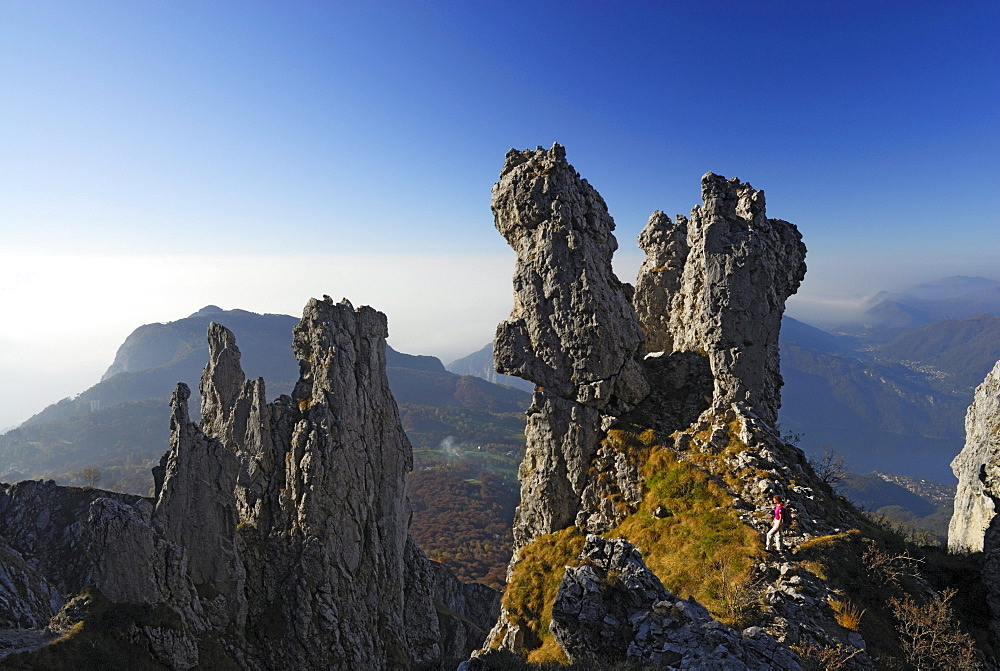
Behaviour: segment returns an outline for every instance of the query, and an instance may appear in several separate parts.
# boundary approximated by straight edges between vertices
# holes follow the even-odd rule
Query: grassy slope
[[[708,608],[715,618],[736,627],[751,625],[761,617],[760,587],[754,568],[765,558],[760,532],[741,521],[732,506],[734,493],[741,491],[741,481],[726,467],[725,458],[745,448],[731,432],[729,445],[719,455],[693,451],[681,452],[657,445],[652,432],[612,432],[608,439],[642,465],[645,494],[639,509],[606,535],[624,537],[639,548],[647,565],[676,596],[694,598]],[[798,546],[791,560],[799,569],[809,571],[828,583],[838,596],[827,603],[828,612],[843,629],[859,631],[868,643],[868,653],[888,664],[904,659],[890,597],[927,600],[926,583],[906,575],[891,584],[878,563],[878,557],[906,565],[910,556],[914,567],[937,591],[952,585],[961,587],[954,603],[955,619],[975,636],[979,645],[989,651],[983,602],[968,565],[976,559],[957,558],[912,545],[890,527],[870,520],[826,486],[813,482],[822,505],[856,522],[856,528],[835,535],[811,539]],[[515,615],[513,621],[530,629],[528,661],[535,667],[566,661],[546,628],[564,567],[574,563],[584,540],[581,532],[573,527],[538,538],[523,549],[504,597],[505,610]],[[827,668],[849,654],[847,649],[800,648],[808,668]]]
[[[695,598],[721,620],[739,626],[748,615],[742,595],[743,588],[750,582],[753,563],[763,556],[759,533],[742,523],[731,506],[732,497],[717,480],[696,465],[678,458],[674,452],[656,444],[653,432],[612,431],[607,441],[641,464],[646,481],[646,493],[638,510],[606,535],[624,538],[638,547],[645,561],[668,589],[678,596]],[[522,549],[504,597],[505,610],[513,615],[512,621],[532,631],[528,642],[530,663],[541,664],[565,661],[565,657],[548,632],[551,610],[565,566],[574,564],[583,544],[583,535],[575,526],[559,532],[539,537]],[[658,507],[667,510],[665,518],[653,514]]]

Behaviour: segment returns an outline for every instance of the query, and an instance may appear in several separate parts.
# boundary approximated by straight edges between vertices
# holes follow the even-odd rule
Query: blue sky
[[[297,315],[309,296],[325,293],[371,304],[390,315],[390,343],[402,350],[452,359],[481,347],[510,308],[511,253],[493,228],[488,198],[508,148],[563,143],[575,167],[602,193],[618,225],[619,270],[628,282],[639,262],[635,239],[653,209],[686,214],[699,200],[699,177],[707,171],[739,177],[766,191],[769,215],[797,223],[809,248],[807,279],[791,306],[792,314],[903,284],[957,273],[998,278],[1000,187],[1000,3],[572,2],[35,2],[0,3],[0,209],[0,376],[4,397],[11,416],[0,415],[0,429],[97,381],[124,337],[139,324],[181,318],[207,304]]]

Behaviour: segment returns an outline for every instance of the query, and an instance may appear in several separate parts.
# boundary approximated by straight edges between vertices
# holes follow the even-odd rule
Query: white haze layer
[[[441,256],[396,254],[343,256],[318,254],[307,256],[179,256],[111,257],[37,256],[0,257],[0,380],[2,384],[0,430],[16,425],[55,401],[77,394],[98,382],[125,338],[141,324],[179,320],[210,304],[224,308],[299,316],[309,297],[348,298],[355,307],[368,304],[389,316],[389,344],[401,352],[436,355],[446,363],[475,351],[491,340],[497,323],[511,311],[513,255]]]
[[[435,355],[446,363],[476,351],[492,340],[496,325],[508,315],[512,304],[513,253],[465,254],[341,254],[319,251],[306,255],[60,255],[0,254],[0,431],[17,425],[49,404],[74,395],[97,383],[126,337],[139,325],[182,319],[207,305],[298,316],[309,298],[327,294],[338,300],[345,296],[356,306],[371,305],[389,316],[389,344],[403,353]],[[876,251],[807,255],[807,277],[798,293],[788,301],[787,315],[822,328],[854,320],[874,293],[955,274],[998,277],[995,264],[985,248],[978,255],[926,256],[880,254]],[[643,254],[623,241],[613,266],[622,281],[633,282]]]

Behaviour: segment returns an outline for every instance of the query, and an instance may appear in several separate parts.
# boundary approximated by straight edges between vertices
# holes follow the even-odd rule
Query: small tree
[[[898,625],[901,646],[908,662],[918,669],[952,669],[956,670],[977,669],[981,667],[975,656],[973,639],[957,628],[949,602],[956,592],[950,588],[935,595],[929,603],[920,603],[909,597],[902,599],[892,598],[890,602]]]
[[[81,478],[88,487],[93,488],[99,484],[102,478],[102,474],[99,468],[84,468],[81,474]]]
[[[834,451],[829,446],[824,446],[822,456],[812,464],[815,472],[820,479],[831,487],[835,487],[843,481],[847,473],[847,468],[844,457]]]

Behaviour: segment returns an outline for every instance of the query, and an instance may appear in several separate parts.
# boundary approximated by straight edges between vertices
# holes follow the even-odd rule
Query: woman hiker
[[[775,550],[780,551],[784,550],[782,535],[782,530],[784,514],[784,507],[780,495],[774,495],[773,500],[775,505],[773,511],[774,518],[770,529],[766,535],[765,550],[771,550],[773,544]]]

